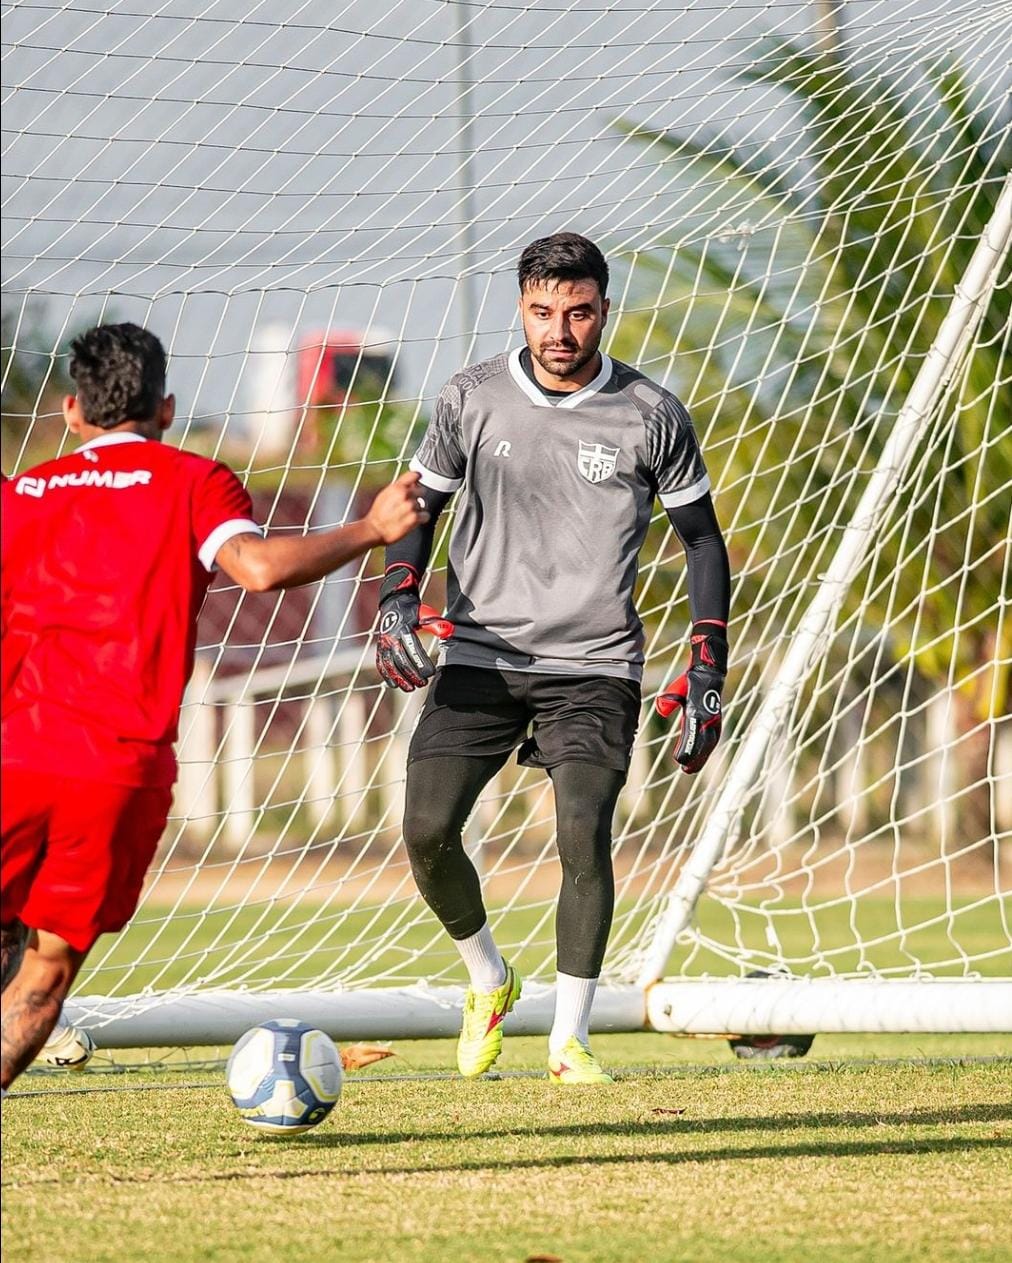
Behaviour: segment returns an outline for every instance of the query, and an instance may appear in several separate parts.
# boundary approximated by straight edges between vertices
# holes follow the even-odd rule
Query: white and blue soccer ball
[[[97,1048],[89,1032],[61,1022],[54,1029],[38,1054],[37,1061],[55,1069],[75,1071],[83,1070],[94,1055]]]
[[[295,1134],[309,1130],[328,1116],[340,1097],[343,1084],[343,1069],[338,1049],[326,1034],[295,1019],[278,1019],[264,1022],[245,1033],[235,1045],[227,1063],[226,1080],[232,1099],[244,1122],[263,1132]]]

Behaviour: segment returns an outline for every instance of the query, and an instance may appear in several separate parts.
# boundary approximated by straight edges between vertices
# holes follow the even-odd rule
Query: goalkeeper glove
[[[376,661],[377,670],[387,686],[409,692],[426,685],[434,673],[434,666],[415,632],[419,628],[427,629],[442,640],[453,634],[453,625],[434,610],[420,602],[417,572],[407,564],[399,563],[388,568],[380,589],[379,604],[380,617],[377,636]]]
[[[691,667],[658,695],[655,705],[660,716],[667,718],[681,708],[681,728],[674,758],[685,773],[694,774],[702,768],[719,741],[722,723],[721,693],[726,674],[728,646],[723,625],[707,621],[693,623],[691,639]]]

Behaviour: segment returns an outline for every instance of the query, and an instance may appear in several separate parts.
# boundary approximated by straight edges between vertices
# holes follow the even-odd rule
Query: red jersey
[[[215,555],[226,540],[241,532],[262,532],[253,520],[250,496],[225,465],[127,432],[113,432],[86,443],[74,454],[43,464],[3,484],[2,601],[2,757],[4,765],[122,785],[168,786],[176,779],[174,749],[183,692],[193,667],[197,616],[213,573]]]

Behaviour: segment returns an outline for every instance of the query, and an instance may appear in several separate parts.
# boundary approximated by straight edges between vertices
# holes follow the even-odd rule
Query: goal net
[[[4,57],[3,470],[11,476],[66,448],[60,413],[70,337],[100,319],[145,322],[167,343],[181,417],[168,440],[226,460],[242,475],[268,528],[299,533],[347,520],[409,461],[443,380],[463,365],[518,344],[514,261],[530,239],[568,228],[598,240],[614,268],[607,350],[673,390],[690,406],[711,473],[734,576],[725,738],[702,775],[685,778],[672,764],[672,729],[652,713],[655,693],[684,668],[689,618],[682,551],[659,511],[642,556],[637,598],[649,640],[641,729],[615,825],[617,908],[596,1022],[641,1027],[649,988],[651,1022],[674,1030],[977,1029],[1012,1026],[1012,748],[1010,232],[1008,61],[1012,6],[998,0],[763,4],[515,2],[281,3],[30,0],[8,6]],[[382,559],[376,554],[316,585],[279,595],[243,594],[218,577],[201,614],[197,667],[182,712],[175,808],[134,923],[91,954],[71,1009],[103,1045],[223,1042],[265,1014],[306,1013],[341,1036],[451,1032],[463,975],[455,952],[415,891],[399,834],[406,749],[419,700],[382,689],[369,645]],[[545,1024],[554,969],[554,908],[559,879],[548,778],[512,764],[484,792],[465,833],[502,951],[535,983],[515,1019],[524,1030]],[[451,511],[442,520],[426,600],[441,603]]]

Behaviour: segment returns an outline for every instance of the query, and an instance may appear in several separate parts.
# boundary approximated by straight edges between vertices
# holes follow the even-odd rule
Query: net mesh
[[[675,391],[694,412],[735,574],[725,740],[703,774],[690,780],[672,767],[670,731],[647,706],[616,825],[617,915],[605,970],[611,980],[635,978],[661,908],[863,490],[999,196],[1011,153],[1007,71],[1012,5],[995,1],[825,4],[519,3],[282,4],[132,0],[122,3],[13,3],[5,20],[3,469],[10,475],[62,450],[68,337],[100,319],[144,321],[166,341],[181,415],[170,440],[228,461],[245,479],[270,530],[298,532],[346,520],[410,458],[442,381],[463,364],[516,345],[514,260],[530,239],[567,227],[598,239],[614,267],[607,349]],[[668,973],[725,975],[786,968],[805,975],[1012,973],[1008,855],[1012,800],[1009,586],[1012,387],[1008,264],[875,529],[816,666],[784,720]],[[373,556],[317,585],[279,595],[242,594],[218,578],[201,613],[197,669],[183,709],[175,812],[132,927],[91,954],[79,992],[112,995],[216,988],[355,987],[459,978],[459,960],[416,895],[399,838],[406,747],[418,702],[380,689],[369,643],[381,561]],[[550,784],[540,773],[508,766],[487,789],[466,831],[502,949],[533,977],[552,975],[557,877]],[[688,619],[682,551],[659,513],[643,553],[637,594],[648,637],[646,700],[683,667]],[[440,603],[451,513],[442,524],[427,599]]]

